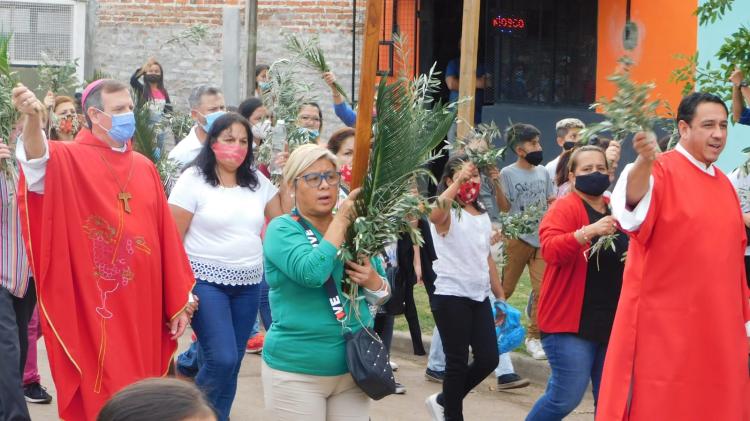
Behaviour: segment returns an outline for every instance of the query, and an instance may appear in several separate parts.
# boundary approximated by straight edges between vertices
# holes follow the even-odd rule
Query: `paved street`
[[[400,365],[396,378],[407,387],[407,394],[399,396],[394,395],[372,404],[372,420],[377,421],[429,421],[423,402],[426,397],[439,390],[440,385],[426,381],[423,375],[426,364],[426,357],[419,357],[396,354],[393,359]],[[542,388],[538,385],[512,392],[499,392],[492,390],[494,383],[494,376],[479,386],[464,402],[464,412],[466,420],[485,420],[510,421],[523,420],[536,399],[542,393]],[[240,421],[271,420],[270,416],[264,409],[260,376],[260,357],[255,355],[247,355],[240,372],[239,387],[232,414],[232,420]],[[56,421],[56,401],[51,405],[41,405],[29,404],[33,421]],[[39,341],[39,363],[43,384],[49,388],[52,395],[57,397],[49,372],[43,341]],[[593,420],[593,401],[588,395],[576,412],[566,419],[573,421]],[[187,347],[190,336],[189,332],[184,335],[180,345],[182,350]]]

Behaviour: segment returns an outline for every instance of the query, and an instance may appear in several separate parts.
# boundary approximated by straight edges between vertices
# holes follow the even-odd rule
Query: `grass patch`
[[[418,285],[414,287],[414,296],[419,318],[422,334],[431,335],[435,325],[432,313],[429,304],[428,296],[424,287]],[[526,270],[520,280],[513,295],[509,300],[510,304],[521,311],[523,315],[523,322],[526,326],[527,320],[525,313],[525,307],[531,291],[531,287],[528,272]],[[408,332],[408,324],[406,320],[403,316],[397,316],[395,320],[394,330]]]

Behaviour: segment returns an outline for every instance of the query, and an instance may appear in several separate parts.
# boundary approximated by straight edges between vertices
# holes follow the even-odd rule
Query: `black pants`
[[[23,392],[22,380],[28,347],[28,324],[36,304],[36,294],[33,281],[31,281],[25,297],[21,298],[15,297],[5,288],[0,287],[0,421],[25,421],[30,419]]]
[[[377,313],[374,322],[374,330],[380,337],[389,353],[390,353],[392,341],[394,325],[395,316],[383,313]]]
[[[750,256],[745,256],[744,259],[745,264],[746,280],[749,288],[750,286]]]
[[[441,295],[433,295],[431,303],[434,318],[441,337],[446,358],[446,370],[443,386],[443,391],[438,401],[445,408],[445,421],[463,421],[462,402],[466,395],[492,372],[498,364],[498,354],[493,317],[489,299],[479,302],[467,298]],[[473,353],[473,362],[468,365],[469,346]]]
[[[422,340],[422,336],[418,312],[414,297],[414,284],[406,287],[405,296],[405,308],[404,315],[408,324],[413,346],[413,351],[415,355],[427,355]]]

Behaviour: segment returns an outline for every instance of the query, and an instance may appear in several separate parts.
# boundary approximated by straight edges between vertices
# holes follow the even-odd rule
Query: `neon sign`
[[[526,20],[523,18],[512,16],[501,16],[494,17],[491,22],[493,28],[497,29],[501,33],[511,34],[525,31],[526,27]]]

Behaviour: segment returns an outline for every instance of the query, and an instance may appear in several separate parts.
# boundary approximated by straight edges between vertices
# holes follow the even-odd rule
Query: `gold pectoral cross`
[[[131,209],[129,205],[129,201],[132,197],[130,193],[126,192],[120,192],[118,195],[118,199],[122,201],[123,203],[124,211],[129,214],[131,213]]]

